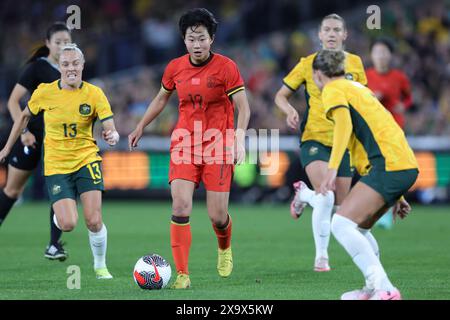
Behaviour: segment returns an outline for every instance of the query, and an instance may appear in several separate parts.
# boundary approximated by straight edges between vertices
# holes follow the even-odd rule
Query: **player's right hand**
[[[291,129],[298,130],[299,126],[299,117],[298,112],[294,109],[292,108],[288,114],[286,120],[287,124]]]
[[[5,148],[3,148],[0,152],[0,163],[4,163],[6,159],[10,152],[10,151]]]
[[[26,132],[21,134],[21,141],[23,145],[29,147],[36,148],[36,139],[34,135],[30,132],[28,131]]]
[[[142,129],[138,126],[133,132],[129,134],[128,138],[129,150],[132,151],[133,149],[133,148],[137,147],[137,144],[143,134],[143,129]]]

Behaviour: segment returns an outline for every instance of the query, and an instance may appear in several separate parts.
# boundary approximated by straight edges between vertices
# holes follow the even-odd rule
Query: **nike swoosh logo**
[[[161,278],[159,274],[158,270],[152,258],[151,261],[155,271],[155,277],[154,280],[153,278],[154,282],[159,282]]]
[[[95,181],[92,183],[97,184],[98,184],[102,182],[102,180],[98,180],[100,181]]]
[[[56,109],[58,107],[51,107],[50,106],[49,111]]]

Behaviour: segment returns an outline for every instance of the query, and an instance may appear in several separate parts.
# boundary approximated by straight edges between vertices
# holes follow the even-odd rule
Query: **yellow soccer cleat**
[[[218,261],[217,268],[218,272],[221,277],[227,277],[231,274],[233,267],[233,263],[232,252],[231,247],[228,248],[223,250],[219,248],[218,251]]]
[[[186,289],[190,287],[191,285],[190,279],[188,274],[178,273],[176,280],[173,284],[172,283],[171,289]]]
[[[107,268],[106,267],[104,268],[95,269],[96,278],[99,279],[112,279],[113,277],[109,272]]]

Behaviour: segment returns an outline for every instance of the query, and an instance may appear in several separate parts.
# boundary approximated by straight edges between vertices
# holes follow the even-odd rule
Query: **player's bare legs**
[[[172,214],[170,230],[171,238],[171,245],[177,273],[177,278],[175,282],[171,287],[175,289],[185,289],[190,287],[190,283],[188,265],[189,254],[191,243],[191,232],[189,218],[192,211],[192,200],[195,187],[195,183],[191,181],[180,179],[176,179],[171,182],[172,208]]]
[[[232,221],[231,217],[228,213],[229,192],[223,192],[207,191],[207,208],[209,217],[211,221],[218,240],[218,260],[217,267],[219,275],[223,277],[227,277],[231,274],[233,267],[233,263],[231,245]]]
[[[75,227],[77,223],[78,219],[78,215],[76,203],[75,199],[66,198],[56,201],[53,205],[53,207],[55,214],[54,216],[56,221],[55,222],[56,226],[64,232],[68,232],[72,231]]]
[[[106,266],[107,236],[107,229],[102,220],[102,214],[101,210],[102,202],[102,193],[98,190],[93,190],[82,193],[79,197],[82,203],[86,226],[87,226],[89,235],[89,240],[94,259],[94,270],[98,279],[109,279],[113,278]]]
[[[338,241],[346,250],[363,274],[366,280],[366,284],[363,290],[358,290],[347,293],[342,296],[343,299],[347,298],[346,295],[358,293],[360,297],[367,299],[376,295],[389,295],[391,299],[401,299],[399,291],[392,284],[388,278],[384,269],[371,244],[367,238],[360,232],[359,228],[370,229],[379,217],[384,213],[386,208],[384,199],[380,194],[362,182],[360,182],[355,185],[341,205],[337,213],[333,216],[331,229],[334,235]]]

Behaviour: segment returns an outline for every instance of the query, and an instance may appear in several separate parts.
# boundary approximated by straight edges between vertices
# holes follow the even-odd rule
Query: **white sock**
[[[312,206],[311,202],[313,197],[316,195],[315,191],[308,188],[305,183],[305,188],[302,188],[302,191],[298,193],[299,197],[299,199],[301,202],[305,202]]]
[[[380,259],[380,255],[379,248],[377,241],[371,232],[371,230],[369,229],[358,228],[358,229],[361,233],[369,242],[374,252],[378,259]]]
[[[375,254],[367,238],[360,233],[357,229],[357,224],[351,220],[343,216],[337,214],[333,216],[331,226],[332,232],[337,240],[344,248],[361,271],[366,279],[366,285],[371,289],[378,289],[392,291],[394,287],[388,278],[379,260]]]
[[[105,225],[103,224],[101,229],[97,232],[92,232],[88,230],[89,236],[89,240],[94,259],[94,269],[102,268],[106,268],[106,261],[107,239],[107,230]]]
[[[331,230],[330,224],[334,200],[334,192],[328,191],[326,195],[319,194],[315,194],[311,199],[310,204],[313,208],[312,215],[312,226],[314,239],[315,243],[316,253],[316,260],[321,257],[328,258],[328,248]]]
[[[54,214],[53,217],[53,221],[55,225],[58,229],[62,230],[58,223],[56,214]]]

